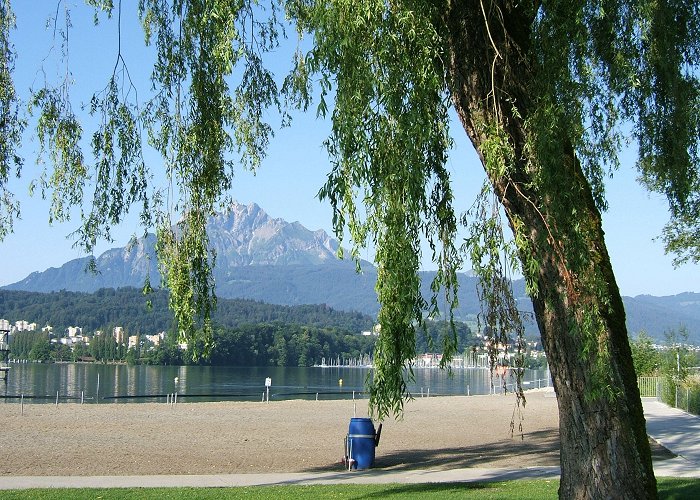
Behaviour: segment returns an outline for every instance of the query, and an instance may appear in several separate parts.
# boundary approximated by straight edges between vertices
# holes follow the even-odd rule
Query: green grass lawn
[[[281,486],[269,486],[226,488],[146,488],[82,489],[37,489],[0,491],[0,499],[36,499],[40,500],[77,499],[200,499],[240,498],[253,500],[262,499],[292,499],[383,499],[387,498],[423,500],[452,498],[469,499],[502,499],[537,500],[557,497],[558,480],[518,480],[502,482],[421,484]],[[689,499],[700,498],[700,479],[658,478],[659,497],[663,499]]]

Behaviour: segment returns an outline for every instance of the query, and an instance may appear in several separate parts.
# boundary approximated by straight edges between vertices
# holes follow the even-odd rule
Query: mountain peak
[[[217,252],[217,265],[215,273],[218,282],[225,281],[241,267],[248,266],[314,266],[339,263],[337,256],[338,243],[323,230],[311,231],[298,222],[288,222],[280,218],[271,218],[259,205],[252,203],[245,205],[234,201],[226,210],[211,217],[208,223],[208,233],[211,247]],[[45,292],[61,290],[91,292],[101,288],[114,288],[126,286],[141,286],[148,274],[153,284],[159,282],[154,248],[155,236],[150,236],[133,241],[124,247],[107,250],[95,259],[98,274],[85,273],[89,258],[74,259],[60,267],[32,273],[22,281],[7,286],[8,289]]]
[[[310,231],[298,222],[288,222],[280,218],[272,218],[254,202],[248,205],[233,202],[227,210],[212,217],[209,222],[208,227],[210,242],[217,253],[218,266],[224,269],[232,267],[252,265],[319,265],[336,261],[337,242],[333,241],[323,230]]]

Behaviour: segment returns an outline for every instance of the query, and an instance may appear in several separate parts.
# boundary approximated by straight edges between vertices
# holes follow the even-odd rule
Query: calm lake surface
[[[336,399],[358,397],[366,397],[364,383],[371,368],[345,367],[236,367],[176,366],[137,366],[73,363],[38,364],[32,363],[12,363],[6,382],[0,381],[0,403],[16,403],[23,394],[25,402],[56,403],[57,392],[60,402],[138,402],[166,401],[169,394],[176,393],[179,401],[262,400],[266,378],[271,378],[270,399],[316,399]],[[448,372],[433,368],[419,368],[414,370],[416,382],[409,388],[414,396],[487,394],[491,391],[501,392],[501,381],[497,378],[492,387],[489,369],[453,369],[451,377]],[[525,370],[525,388],[547,387],[547,372],[543,370]],[[513,378],[506,378],[509,384],[513,382]]]

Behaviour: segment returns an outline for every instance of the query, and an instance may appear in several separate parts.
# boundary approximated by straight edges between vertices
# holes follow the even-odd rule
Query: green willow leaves
[[[276,48],[284,27],[278,19],[279,2],[211,0],[139,0],[137,11],[143,27],[147,53],[153,54],[152,88],[143,90],[140,99],[122,48],[122,11],[131,5],[127,2],[88,0],[94,11],[94,21],[103,30],[114,29],[114,71],[104,77],[108,84],[92,96],[87,109],[98,123],[91,135],[92,158],[86,158],[83,148],[84,125],[72,105],[72,80],[68,56],[74,28],[70,7],[60,2],[51,20],[60,64],[67,68],[54,85],[48,78],[33,94],[28,105],[36,120],[35,128],[40,147],[40,159],[52,167],[40,178],[41,193],[51,193],[51,220],[64,221],[72,215],[74,206],[80,209],[83,223],[76,233],[79,243],[89,254],[100,239],[110,239],[110,228],[121,222],[133,205],[140,205],[141,222],[146,230],[155,224],[161,237],[158,247],[159,261],[184,340],[201,347],[194,355],[206,355],[211,343],[210,313],[215,301],[212,273],[215,257],[209,252],[205,224],[229,189],[238,166],[255,170],[263,159],[274,128],[264,116],[270,106],[281,112],[276,81],[264,63],[265,54]],[[3,91],[9,96],[3,100],[7,118],[16,107],[11,78],[13,55],[8,33],[14,23],[7,0],[2,2]],[[11,146],[18,142],[23,122],[14,113],[2,133],[5,158],[20,164]],[[161,187],[154,179],[158,166],[145,163],[144,148],[153,148],[162,158],[169,184]],[[7,218],[18,211],[8,194],[4,195],[2,230],[11,227]],[[85,188],[94,186],[91,206],[84,208]],[[5,185],[10,163],[3,161],[0,180]]]
[[[619,150],[633,138],[638,144],[638,168],[641,180],[649,189],[666,195],[671,211],[671,219],[663,234],[668,251],[678,254],[677,264],[690,260],[697,262],[700,246],[699,230],[700,180],[700,86],[698,79],[698,61],[700,57],[700,6],[697,1],[671,0],[608,0],[597,2],[542,2],[535,25],[534,40],[538,48],[538,112],[532,119],[533,145],[540,161],[559,157],[550,147],[561,143],[554,134],[566,131],[584,168],[599,208],[605,208],[603,184],[607,167],[617,169]],[[555,177],[542,182],[556,183]]]
[[[455,304],[456,281],[455,274],[459,261],[454,245],[457,224],[453,209],[449,175],[444,165],[451,142],[448,133],[448,99],[438,35],[432,22],[440,9],[423,2],[399,3],[392,10],[382,1],[339,1],[335,2],[288,2],[289,13],[298,21],[299,30],[313,34],[313,49],[307,54],[298,54],[296,71],[288,81],[296,101],[308,105],[309,75],[321,74],[321,93],[318,111],[323,116],[327,111],[326,97],[333,91],[335,99],[332,109],[332,134],[326,144],[333,163],[327,182],[318,194],[333,205],[336,235],[341,239],[347,226],[353,245],[353,257],[366,243],[375,246],[378,277],[376,288],[381,307],[378,318],[381,329],[375,352],[375,367],[370,383],[370,402],[380,419],[391,413],[400,415],[411,374],[410,362],[415,356],[415,331],[422,326],[426,315],[438,315],[436,296],[441,288],[447,292],[447,304]],[[418,272],[421,260],[421,243],[427,240],[439,268],[430,304],[421,294]],[[455,350],[454,328],[444,334],[445,361]]]
[[[15,90],[12,76],[16,54],[10,38],[10,31],[15,28],[15,19],[8,0],[0,0],[0,188],[3,192],[0,196],[0,243],[12,228],[14,219],[20,215],[19,203],[15,200],[11,192],[6,188],[11,176],[19,177],[23,161],[17,150],[21,143],[22,133],[26,124],[20,112],[20,102]]]
[[[668,249],[684,260],[698,261],[700,253],[700,162],[698,140],[700,133],[700,8],[696,0],[623,0],[515,2],[461,2],[405,0],[139,0],[137,10],[148,54],[154,57],[149,89],[138,95],[121,47],[123,1],[87,0],[101,29],[115,26],[113,70],[88,105],[98,125],[90,133],[91,159],[83,151],[84,124],[73,107],[67,55],[72,25],[69,7],[58,1],[54,30],[66,70],[37,89],[27,102],[34,115],[41,160],[49,164],[40,187],[52,196],[51,220],[65,220],[76,206],[81,210],[80,244],[88,251],[137,203],[144,226],[157,225],[159,262],[183,336],[205,356],[212,344],[210,313],[215,301],[212,269],[216,257],[209,251],[205,225],[232,186],[237,168],[258,169],[277,125],[265,117],[271,109],[284,126],[290,118],[280,102],[306,110],[315,99],[318,116],[330,116],[332,131],[326,143],[331,160],[330,175],[318,194],[333,205],[335,235],[349,234],[354,259],[367,244],[377,249],[380,336],[371,388],[372,403],[379,417],[402,411],[417,332],[427,318],[445,314],[456,301],[456,272],[463,256],[455,246],[458,226],[446,158],[451,145],[449,108],[476,115],[470,134],[493,185],[503,186],[498,197],[519,189],[522,203],[543,219],[541,232],[511,214],[509,221],[530,294],[537,295],[545,248],[552,248],[574,294],[589,299],[571,302],[572,333],[583,336],[584,355],[598,356],[602,381],[609,352],[597,342],[610,300],[605,284],[612,280],[591,261],[607,262],[596,220],[581,216],[579,191],[589,191],[597,211],[605,209],[604,179],[617,168],[619,151],[633,139],[639,143],[639,175],[647,187],[668,196],[672,218],[663,235]],[[490,328],[519,331],[516,305],[506,286],[510,270],[500,262],[504,238],[487,209],[476,208],[468,246],[484,284],[484,295],[509,310],[508,316],[485,314]],[[17,152],[24,124],[12,78],[16,56],[9,37],[15,24],[8,0],[0,0],[0,131],[0,184],[4,189],[11,174],[19,175],[22,161]],[[267,61],[285,34],[284,14],[294,22],[299,38],[291,72],[280,89]],[[486,36],[467,41],[494,59],[474,60],[453,43],[467,23],[487,30]],[[421,296],[418,272],[425,247],[439,267],[430,298]],[[457,96],[465,68],[488,83],[489,91],[460,103]],[[5,188],[0,203],[0,237],[8,230],[19,208]],[[441,338],[446,361],[455,350],[454,328]],[[159,168],[167,173],[167,186],[157,186],[152,177]],[[162,165],[146,162],[146,147],[158,152]],[[95,187],[90,208],[83,207],[85,188]],[[582,176],[566,175],[579,169],[561,164],[563,158],[581,166]]]
[[[171,303],[186,340],[204,346],[200,354],[207,355],[211,345],[211,309],[215,302],[212,270],[216,257],[209,252],[205,221],[213,214],[217,203],[231,186],[236,166],[240,165],[254,170],[259,166],[273,132],[263,116],[269,106],[279,107],[277,87],[272,75],[263,65],[263,55],[277,46],[281,28],[277,18],[278,4],[273,0],[265,8],[256,1],[215,1],[165,2],[161,0],[140,0],[138,9],[148,44],[155,45],[156,61],[151,79],[157,94],[146,106],[146,123],[151,143],[164,158],[170,178],[176,183],[168,194],[168,208],[158,216],[159,236],[158,253],[165,284],[171,289]],[[182,216],[175,226],[170,214],[174,211]]]

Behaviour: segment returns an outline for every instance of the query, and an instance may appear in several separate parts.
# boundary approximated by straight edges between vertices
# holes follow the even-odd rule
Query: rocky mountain
[[[211,218],[208,229],[211,243],[217,254],[217,266],[214,272],[218,297],[249,299],[280,305],[325,304],[340,311],[355,311],[375,316],[378,310],[375,291],[376,269],[370,262],[362,262],[362,274],[357,274],[353,262],[336,258],[338,243],[323,230],[311,231],[299,223],[272,218],[256,205],[233,204],[228,211]],[[159,283],[154,247],[154,237],[150,236],[126,247],[112,249],[95,258],[97,274],[86,272],[89,258],[75,259],[60,267],[34,273],[4,289],[40,292],[60,291],[93,292],[103,288],[141,287],[148,273],[153,284]],[[689,293],[668,297],[639,296],[624,297],[630,334],[643,330],[661,341],[666,331],[685,326],[692,341],[700,344],[700,294]],[[475,325],[480,306],[476,291],[476,279],[466,273],[459,275],[460,286],[459,303],[456,316]],[[523,280],[514,282],[514,289],[521,311],[532,313],[532,304],[525,294]],[[430,296],[429,286],[435,272],[423,272],[424,294]],[[526,324],[527,333],[536,334],[537,330],[533,320]]]
[[[338,242],[322,230],[310,231],[299,223],[271,217],[256,204],[245,205],[233,203],[227,211],[211,218],[207,227],[210,241],[217,254],[217,265],[214,273],[218,295],[227,298],[248,298],[281,305],[326,304],[336,309],[376,313],[378,307],[374,291],[376,272],[371,263],[363,262],[364,274],[356,274],[354,262],[337,259]],[[90,257],[74,259],[60,267],[32,273],[24,279],[3,288],[10,290],[49,292],[63,290],[79,292],[93,292],[102,288],[141,287],[147,275],[155,286],[160,282],[154,248],[155,237],[150,235],[125,247],[111,249],[94,258],[96,273],[87,272]]]
[[[336,253],[338,249],[338,243],[323,230],[311,231],[307,229],[298,222],[288,222],[278,218],[273,219],[256,204],[245,205],[233,203],[228,212],[219,214],[211,218],[208,227],[211,244],[216,250],[219,268],[229,269],[245,266],[283,266],[310,265],[317,266],[337,263]]]

